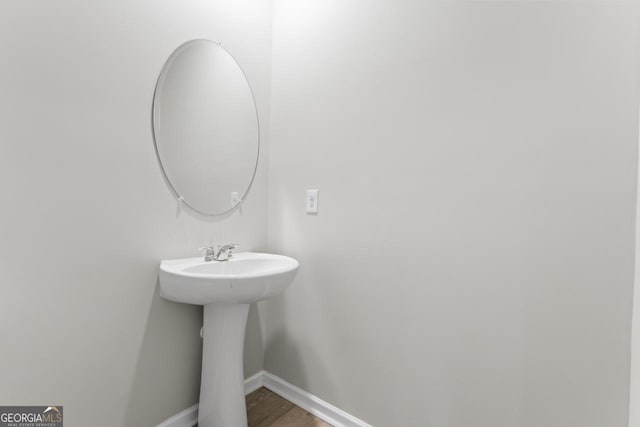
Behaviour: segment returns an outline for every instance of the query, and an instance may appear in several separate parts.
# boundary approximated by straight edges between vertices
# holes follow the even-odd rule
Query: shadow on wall
[[[311,348],[302,348],[303,344],[295,339],[287,330],[285,326],[272,333],[265,346],[265,371],[277,376],[294,385],[321,398],[326,398],[326,395],[311,384],[306,372],[313,372],[323,378],[323,386],[325,392],[327,385],[336,396],[340,392],[335,389],[331,373],[327,369],[319,353]]]
[[[200,328],[202,324],[202,307],[193,305],[173,303],[159,298],[159,286],[157,282],[149,310],[131,388],[128,396],[124,396],[127,405],[122,427],[154,426],[181,411],[197,403],[199,398],[202,346],[200,335]],[[184,364],[184,360],[191,360],[190,364]],[[177,402],[175,396],[181,397]]]
[[[268,359],[278,359],[269,364],[270,360],[265,360],[265,368],[268,372],[280,377],[304,390],[308,390],[308,381],[305,372],[305,365],[311,364],[314,365],[313,361],[304,363],[302,356],[295,343],[290,337],[285,329],[278,329],[270,338],[266,344],[265,349]],[[283,377],[280,366],[287,365],[287,376]],[[269,356],[277,352],[278,356]]]
[[[313,252],[313,263],[307,254],[288,251],[301,262],[301,266],[291,287],[282,294],[268,300],[263,303],[268,326],[265,342],[265,353],[264,370],[334,405],[348,400],[341,386],[351,373],[342,371],[335,361],[341,359],[346,351],[343,346],[350,343],[326,341],[322,345],[319,338],[307,339],[317,334],[327,337],[331,331],[345,331],[345,328],[352,328],[345,319],[328,313],[352,313],[351,302],[331,292],[331,287],[322,285],[323,282],[330,283],[335,280],[334,269],[319,268],[325,265],[336,265],[336,259],[319,252]],[[291,320],[301,313],[301,304],[306,304],[304,318],[305,326],[292,324]]]
[[[185,409],[197,404],[199,399],[202,352],[202,340],[199,333],[203,322],[201,306],[168,302],[159,296],[159,283],[156,284],[149,310],[131,387],[129,394],[123,397],[127,405],[122,427],[154,426]],[[245,378],[262,370],[264,349],[259,312],[256,304],[252,304],[249,313],[245,343]],[[185,365],[184,360],[193,361]],[[174,396],[181,396],[178,401]]]
[[[257,303],[253,303],[250,307],[248,317],[245,336],[244,353],[244,375],[246,379],[263,370],[264,356],[265,355],[263,332],[260,317],[260,312]]]

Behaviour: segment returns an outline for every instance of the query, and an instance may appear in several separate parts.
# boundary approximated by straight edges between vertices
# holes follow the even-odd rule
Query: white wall
[[[441,2],[365,0],[277,0],[274,7],[272,90],[272,135],[269,178],[269,250],[297,256],[302,266],[295,284],[280,297],[261,305],[266,327],[266,369],[376,426],[516,427],[624,427],[627,423],[638,123],[633,2]],[[320,215],[304,215],[304,190],[320,188]]]
[[[248,0],[126,1],[89,2],[74,0],[37,2],[0,0],[0,202],[2,209],[0,228],[0,403],[5,404],[64,404],[67,426],[149,427],[197,402],[199,389],[201,309],[159,300],[156,283],[159,259],[196,255],[195,248],[210,240],[239,242],[244,250],[264,250],[266,241],[266,154],[261,160],[257,180],[241,212],[220,220],[206,220],[186,213],[176,214],[176,205],[157,164],[151,133],[151,103],[157,75],[172,50],[186,40],[202,37],[222,41],[244,67],[255,92],[263,124],[262,141],[268,148],[270,79],[271,2]],[[256,308],[250,315],[245,366],[248,376],[262,368],[262,335]]]
[[[635,270],[633,300],[631,352],[631,359],[629,413],[629,427],[640,427],[640,255],[640,173],[637,177],[639,185],[637,189],[636,204],[635,255]],[[636,13],[636,34],[637,46],[640,46],[640,13]]]

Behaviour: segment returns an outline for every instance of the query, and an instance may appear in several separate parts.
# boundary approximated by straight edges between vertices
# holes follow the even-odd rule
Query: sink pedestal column
[[[198,427],[247,427],[247,421],[244,388],[243,355],[245,332],[249,309],[249,304],[210,304],[204,306],[203,351],[201,385],[198,422]]]

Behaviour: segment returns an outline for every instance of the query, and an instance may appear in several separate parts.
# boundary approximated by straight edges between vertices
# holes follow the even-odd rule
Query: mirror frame
[[[156,81],[153,96],[151,114],[151,126],[153,142],[156,155],[163,177],[179,204],[184,205],[195,212],[205,216],[213,217],[226,215],[239,208],[245,200],[254,183],[258,167],[260,155],[261,140],[260,136],[261,132],[258,109],[254,93],[245,71],[234,56],[218,42],[203,38],[199,38],[186,41],[175,48],[165,62]],[[167,71],[167,66],[171,64],[176,57],[187,47],[194,42],[205,42],[214,44],[225,52],[234,62],[242,73],[247,83],[255,112],[257,130],[256,135],[257,151],[252,175],[248,185],[239,199],[238,203],[228,209],[219,212],[211,213],[200,210],[195,207],[182,197],[169,178],[164,165],[160,156],[160,152],[158,148],[158,136],[156,130],[156,115],[157,97],[159,86]]]

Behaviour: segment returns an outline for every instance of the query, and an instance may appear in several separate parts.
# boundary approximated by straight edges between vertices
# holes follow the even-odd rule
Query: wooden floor
[[[248,427],[331,427],[330,425],[312,415],[306,411],[267,389],[263,387],[246,396],[246,402],[248,422]]]
[[[321,420],[285,399],[263,387],[246,396],[246,404],[248,423],[248,427],[333,427]],[[194,427],[198,427],[197,423]]]

